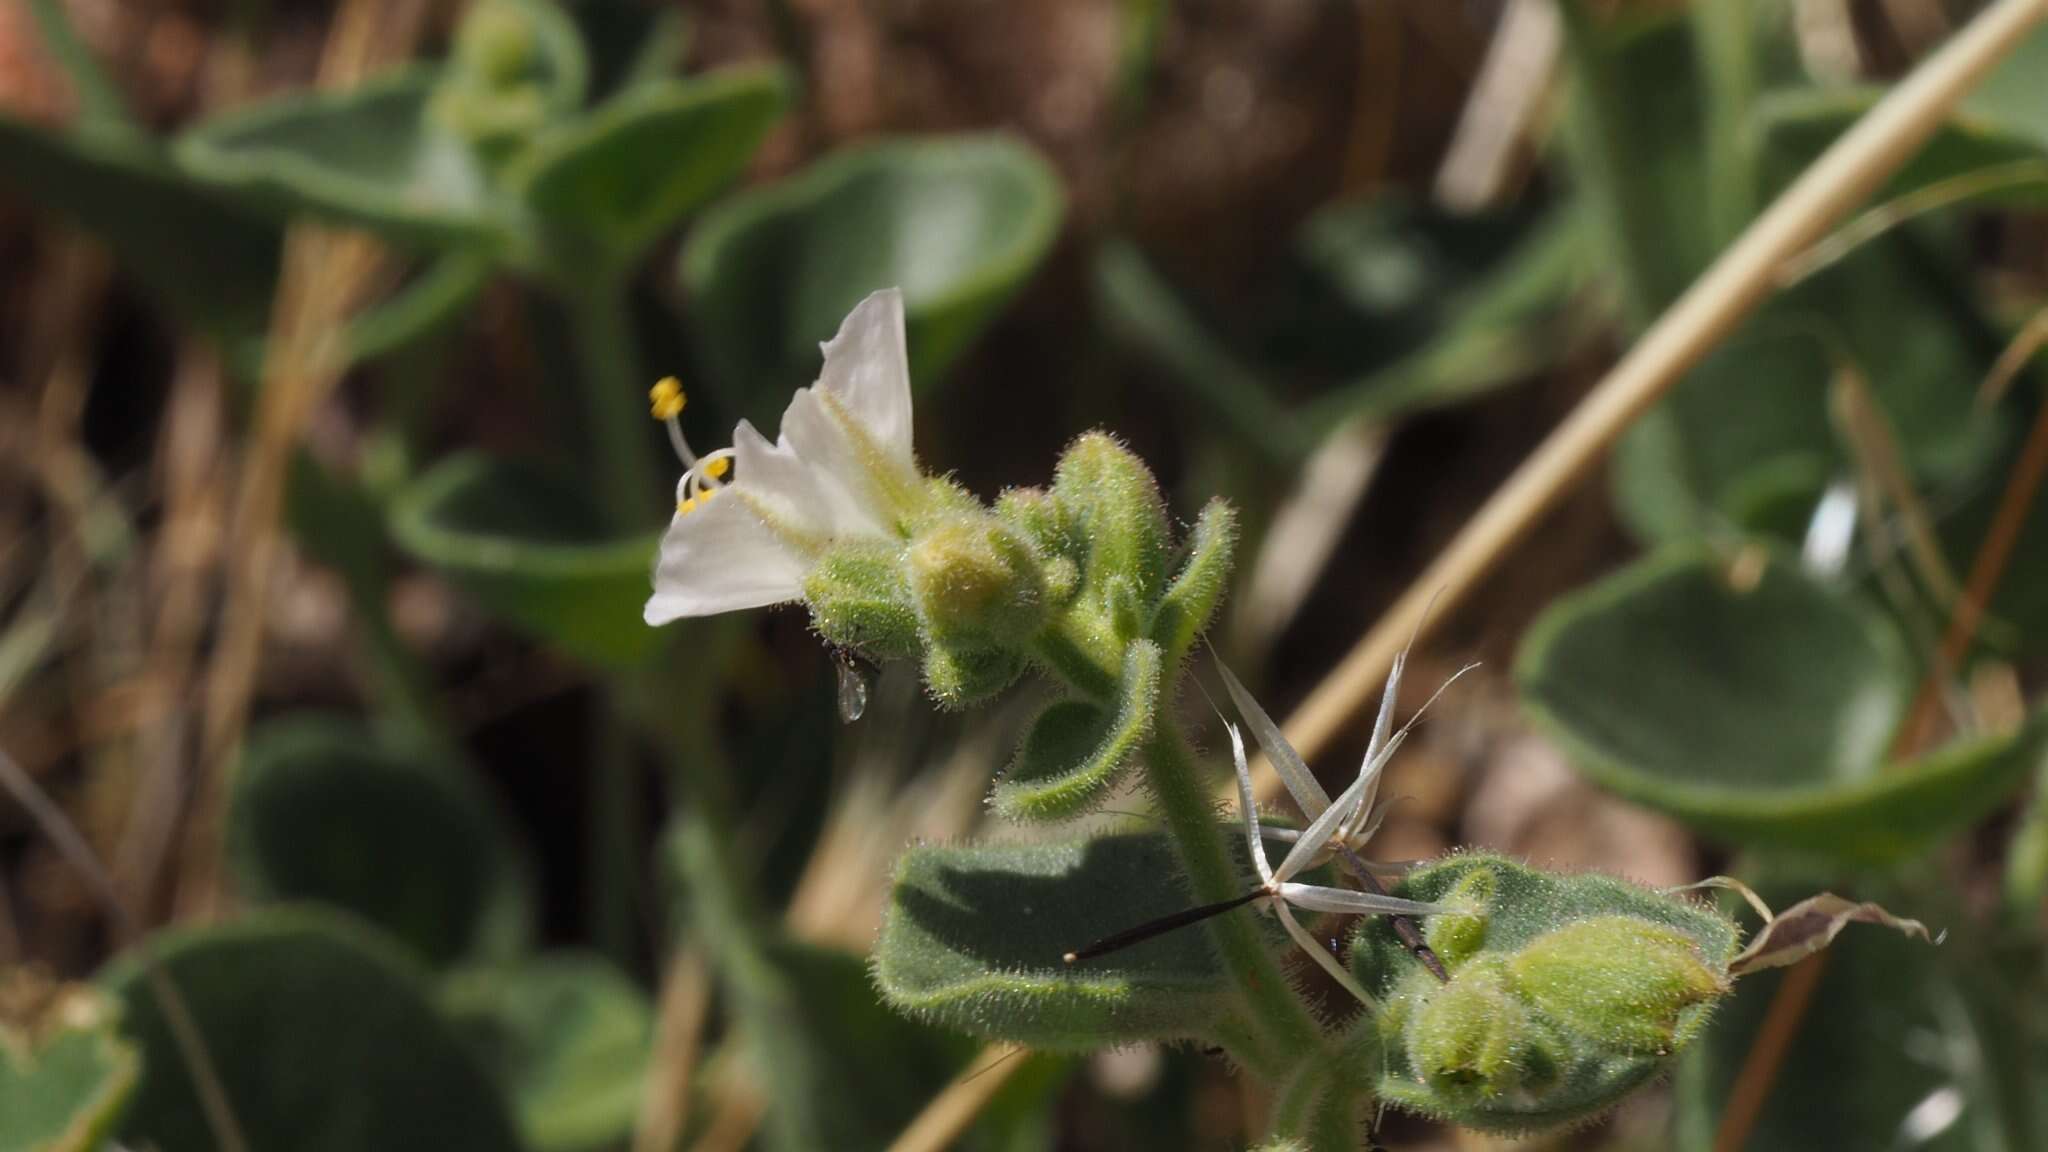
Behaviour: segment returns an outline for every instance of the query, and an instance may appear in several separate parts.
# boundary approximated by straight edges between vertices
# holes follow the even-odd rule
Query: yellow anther
[[[686,515],[694,509],[698,502],[698,497],[692,496],[677,500],[676,511],[678,515]]]
[[[706,460],[700,469],[705,475],[713,479],[722,479],[729,470],[730,461],[728,457],[719,456]]]
[[[663,377],[650,390],[649,395],[652,417],[664,421],[676,418],[685,408],[686,397],[676,377]]]

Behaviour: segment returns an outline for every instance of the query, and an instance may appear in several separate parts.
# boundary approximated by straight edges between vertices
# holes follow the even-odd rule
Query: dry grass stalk
[[[331,394],[346,367],[335,345],[345,320],[366,300],[385,264],[381,246],[366,235],[333,233],[296,225],[288,232],[262,372],[263,381],[253,441],[239,476],[221,636],[208,671],[200,750],[201,795],[185,840],[188,852],[180,893],[181,910],[210,917],[221,898],[220,840],[231,775],[245,727],[260,658],[268,596],[281,550],[279,527],[288,465],[313,413]],[[425,0],[388,5],[372,0],[349,0],[339,12],[324,51],[317,83],[324,89],[348,88],[380,65],[410,55],[424,22]]]

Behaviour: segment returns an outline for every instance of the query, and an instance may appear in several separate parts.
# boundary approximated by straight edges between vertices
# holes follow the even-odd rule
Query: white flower
[[[732,447],[699,457],[691,451],[677,420],[683,397],[672,380],[663,381],[652,393],[655,415],[668,423],[672,441],[688,469],[678,485],[676,513],[663,539],[644,616],[649,625],[799,599],[812,561],[829,545],[850,539],[900,540],[902,515],[919,490],[920,479],[912,448],[912,410],[901,291],[893,288],[872,293],[851,311],[833,339],[823,344],[823,368],[815,385],[797,390],[783,414],[778,440],[772,445],[744,419],[735,428]]]

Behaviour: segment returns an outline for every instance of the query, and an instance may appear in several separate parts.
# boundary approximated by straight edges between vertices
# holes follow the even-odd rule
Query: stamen
[[[714,480],[722,479],[729,469],[730,458],[726,453],[730,450],[724,450],[708,457],[701,463],[701,471],[707,477]]]
[[[658,420],[669,421],[676,419],[684,409],[687,399],[676,376],[661,378],[649,391],[652,417]]]
[[[649,391],[651,415],[665,425],[673,450],[686,468],[695,467],[699,459],[689,445],[682,431],[678,417],[685,407],[687,399],[676,377],[670,376],[659,380]]]

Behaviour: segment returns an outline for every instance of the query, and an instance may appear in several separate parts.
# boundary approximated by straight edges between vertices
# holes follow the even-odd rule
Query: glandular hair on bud
[[[907,555],[909,584],[930,644],[939,648],[961,640],[980,646],[1014,647],[1026,643],[1042,627],[1048,613],[1047,594],[1039,560],[1028,542],[1012,529],[990,516],[965,516],[943,520],[926,528],[910,545]]]
[[[1603,916],[1565,925],[1533,939],[1510,959],[1515,982],[1531,1003],[1562,1027],[1616,1050],[1646,1053],[1669,1053],[1703,1023],[1703,1014],[1686,1010],[1715,1001],[1729,991],[1730,980],[1703,959],[1696,940],[1672,928],[1633,916]]]

